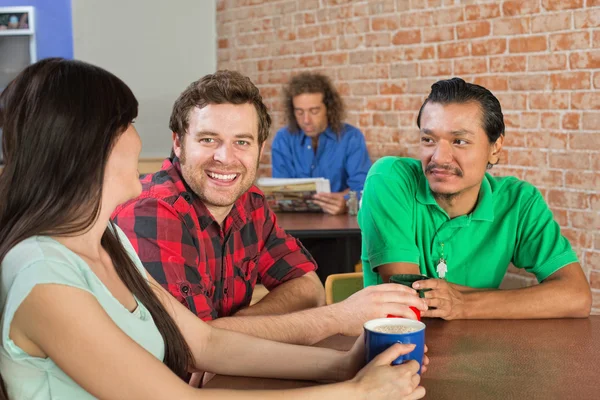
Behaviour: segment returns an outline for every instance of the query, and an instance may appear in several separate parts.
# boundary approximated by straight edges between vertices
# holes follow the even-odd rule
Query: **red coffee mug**
[[[420,310],[415,307],[411,306],[408,307],[415,313],[415,314],[418,321],[421,321],[421,315]],[[396,316],[389,314],[388,313],[387,318],[401,318],[398,316]]]

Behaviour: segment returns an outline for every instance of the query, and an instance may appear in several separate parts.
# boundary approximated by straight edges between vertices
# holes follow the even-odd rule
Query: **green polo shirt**
[[[486,173],[481,186],[477,204],[472,213],[450,219],[445,211],[436,203],[419,161],[414,159],[395,157],[386,157],[377,161],[371,169],[366,180],[358,219],[362,234],[362,256],[365,286],[383,283],[376,267],[387,263],[404,262],[418,264],[421,273],[433,278],[438,278],[436,267],[443,253],[447,266],[446,281],[475,288],[498,288],[511,262],[518,268],[522,268],[534,274],[540,282],[564,266],[578,261],[567,239],[561,235],[560,228],[539,191],[532,185],[513,177],[494,177]]]

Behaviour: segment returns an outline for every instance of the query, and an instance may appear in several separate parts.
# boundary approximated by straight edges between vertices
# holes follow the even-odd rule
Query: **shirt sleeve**
[[[316,263],[310,254],[298,240],[285,232],[282,228],[278,226],[276,216],[269,207],[265,205],[264,245],[259,257],[258,266],[258,272],[262,283],[267,289],[271,290],[283,283],[289,280],[300,277],[307,273],[317,269]]]
[[[272,176],[275,178],[295,178],[292,153],[290,148],[291,144],[288,138],[289,134],[286,130],[282,129],[276,135],[272,143],[271,153],[272,161]]]
[[[572,249],[568,240],[561,234],[559,225],[554,219],[551,211],[545,202],[541,194],[537,189],[533,188],[534,192],[531,197],[531,201],[525,206],[523,214],[519,219],[517,239],[512,262],[517,268],[522,268],[536,275],[539,282],[544,280],[561,268],[569,264],[578,262],[577,255]]]
[[[118,214],[113,216],[113,220],[128,238],[145,268],[153,277],[161,285],[180,302],[203,320],[211,320],[218,317],[212,301],[212,296],[198,269],[198,261],[199,255],[192,236],[185,222],[180,218],[179,214],[169,203],[153,198],[146,198],[134,202],[119,210]]]
[[[419,264],[419,251],[414,239],[414,232],[413,207],[416,189],[415,185],[396,171],[392,171],[392,159],[381,159],[373,168],[366,181],[361,207],[359,211],[358,220],[362,233],[363,251],[362,258],[364,263],[373,271],[380,265],[396,262],[405,262]]]
[[[7,294],[6,302],[3,313],[2,332],[2,337],[3,347],[11,354],[9,336],[10,328],[14,315],[22,303],[32,291],[35,286],[43,284],[58,284],[73,287],[87,292],[93,295],[90,290],[85,278],[80,270],[75,266],[70,264],[52,260],[38,261],[23,267],[11,277],[12,283],[4,282],[3,285],[9,288]]]
[[[350,190],[359,192],[363,190],[366,178],[369,170],[372,164],[368,152],[364,136],[357,128],[351,137],[350,137],[347,150],[347,155],[345,168],[348,174],[348,180],[347,185],[350,189]]]

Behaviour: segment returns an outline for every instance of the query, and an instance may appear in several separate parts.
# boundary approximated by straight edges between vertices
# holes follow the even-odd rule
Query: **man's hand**
[[[361,290],[343,301],[329,306],[334,309],[334,315],[338,322],[339,329],[339,333],[349,336],[357,336],[361,334],[363,330],[363,324],[371,319],[384,318],[388,315],[400,316],[405,318],[416,319],[416,315],[409,307],[415,307],[421,311],[428,310],[424,299],[419,298],[416,291],[403,285],[393,284],[380,284],[382,285],[370,286]]]
[[[447,320],[458,319],[462,318],[462,314],[464,305],[464,293],[459,289],[464,288],[441,279],[429,279],[427,280],[418,281],[413,284],[413,288],[418,289],[432,289],[424,293],[428,308],[430,309],[422,313],[422,317],[438,317]]]
[[[325,212],[332,215],[337,215],[346,213],[347,211],[346,201],[344,197],[345,193],[320,193],[313,195],[313,202],[320,206],[323,210]]]

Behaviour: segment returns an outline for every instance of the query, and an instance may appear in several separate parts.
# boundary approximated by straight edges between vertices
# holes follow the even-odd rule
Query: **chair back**
[[[342,301],[363,288],[363,272],[353,272],[351,273],[347,273],[333,274],[328,276],[325,283],[326,301],[328,305]]]

